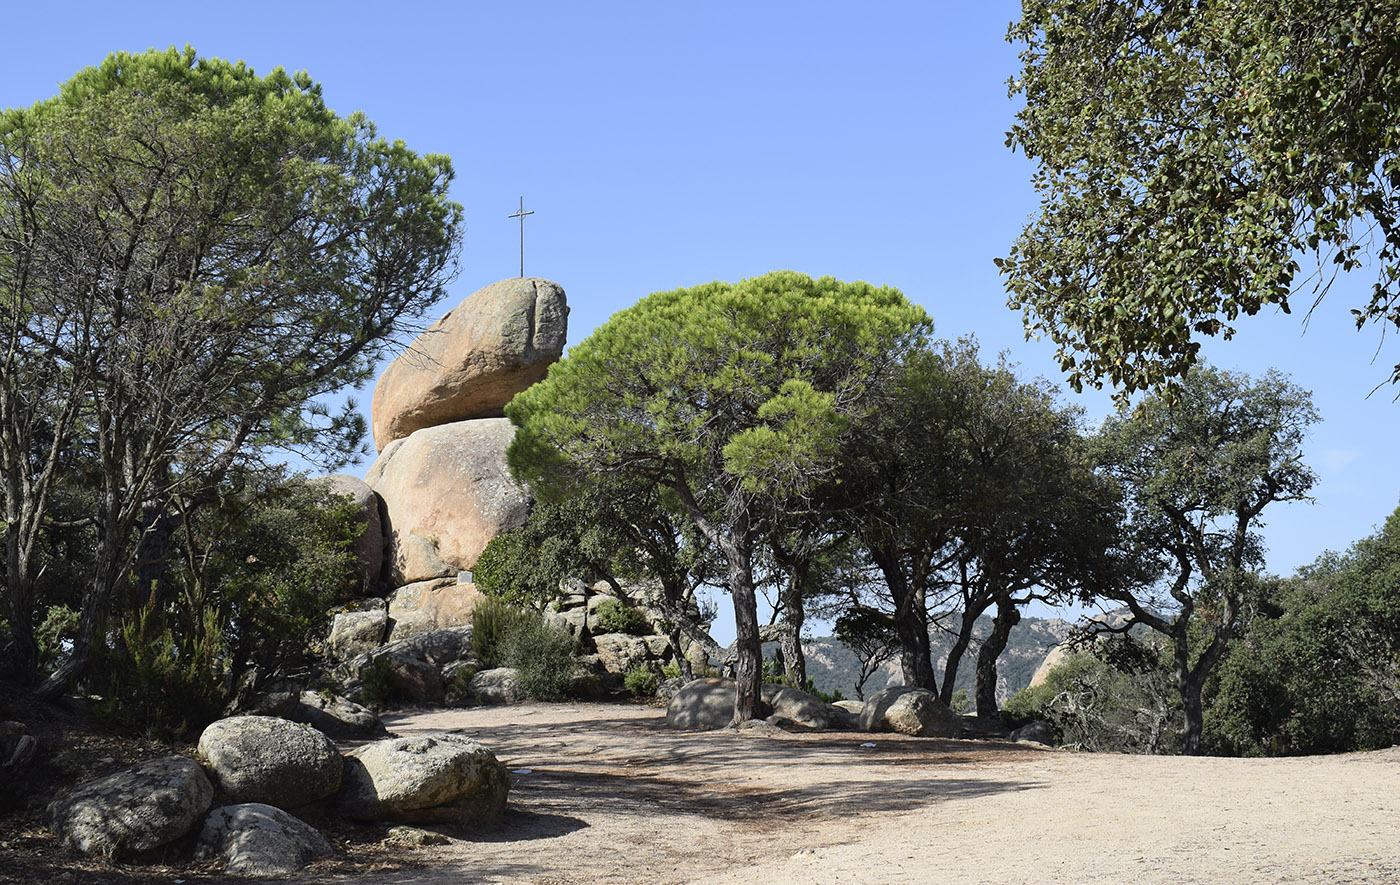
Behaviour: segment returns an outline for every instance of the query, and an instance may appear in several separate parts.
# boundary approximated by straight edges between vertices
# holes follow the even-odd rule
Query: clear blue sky
[[[992,258],[1004,253],[1035,207],[1030,164],[1002,144],[1015,110],[1004,85],[1016,69],[1016,49],[1002,38],[1019,9],[1015,3],[649,2],[186,3],[11,4],[0,15],[7,41],[0,62],[0,104],[25,105],[54,94],[59,83],[113,51],[192,44],[204,55],[244,59],[262,74],[276,66],[309,71],[337,112],[365,111],[385,135],[455,159],[454,198],[465,206],[468,227],[459,278],[440,314],[483,285],[518,273],[518,225],[506,217],[526,200],[526,273],[558,280],[572,305],[570,341],[578,342],[613,313],[651,292],[786,269],[897,286],[929,310],[941,337],[977,334],[988,358],[1008,349],[1026,374],[1060,379],[1049,345],[1025,342],[1019,315],[1009,312]],[[1347,309],[1361,303],[1364,279],[1339,284],[1304,331],[1298,315],[1246,318],[1235,341],[1209,344],[1205,353],[1219,366],[1256,374],[1277,366],[1311,391],[1324,418],[1309,442],[1309,460],[1321,476],[1314,505],[1280,505],[1267,512],[1268,567],[1281,574],[1369,533],[1400,503],[1400,408],[1390,387],[1366,397],[1400,358],[1400,346],[1353,328]],[[1107,394],[1078,397],[1092,420],[1108,413]]]

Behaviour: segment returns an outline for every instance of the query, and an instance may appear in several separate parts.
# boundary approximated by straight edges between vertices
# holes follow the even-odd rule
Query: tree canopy
[[[1007,139],[1038,164],[1033,180],[1042,206],[1005,258],[999,259],[1013,308],[1023,310],[1027,333],[1051,337],[1073,388],[1109,381],[1125,395],[1182,378],[1196,360],[1202,336],[1232,337],[1237,319],[1274,304],[1287,313],[1301,288],[1320,301],[1337,273],[1370,264],[1377,271],[1372,297],[1353,310],[1357,323],[1400,327],[1400,7],[1394,2],[1261,0],[1231,3],[1027,0],[1008,38],[1023,43],[1022,69],[1010,87],[1027,101]]]
[[[561,495],[587,484],[589,476],[668,489],[687,516],[727,562],[727,584],[735,606],[738,654],[736,719],[751,719],[758,709],[761,660],[754,585],[755,554],[761,539],[792,516],[820,509],[825,486],[838,478],[842,449],[867,416],[881,408],[883,395],[904,354],[924,340],[930,325],[925,313],[894,289],[780,271],[732,284],[719,282],[652,295],[616,315],[552,368],[546,380],[515,397],[506,412],[519,429],[508,455],[512,470],[542,496]]]
[[[198,496],[239,461],[275,445],[346,454],[359,447],[364,425],[350,403],[340,416],[317,415],[314,398],[363,381],[397,333],[439,299],[455,268],[462,208],[445,197],[453,173],[447,156],[419,154],[381,137],[364,115],[336,116],[308,75],[277,69],[260,78],[247,66],[173,49],[136,55],[118,53],[74,76],[54,98],[0,114],[0,443],[9,602],[21,666],[32,670],[32,560],[35,537],[45,530],[55,477],[79,460],[100,485],[90,525],[98,552],[74,656],[45,691],[57,690],[85,665],[114,585],[126,574],[140,544],[159,541],[171,496]]]

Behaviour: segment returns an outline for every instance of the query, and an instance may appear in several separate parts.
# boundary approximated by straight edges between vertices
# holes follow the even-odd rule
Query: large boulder
[[[439,560],[461,570],[469,570],[488,542],[496,536],[525,522],[530,502],[525,490],[512,479],[504,455],[514,435],[513,425],[505,418],[466,421],[425,428],[388,446],[367,472],[366,481],[386,502],[391,561],[390,576],[395,587],[436,576],[413,574],[403,553],[411,535],[434,542]]]
[[[207,727],[200,737],[198,749],[225,794],[234,803],[260,802],[289,809],[305,805],[334,794],[338,789],[342,774],[342,761],[334,743],[322,732],[307,725],[279,718],[262,716],[236,716],[216,721]]]
[[[495,823],[502,818],[510,785],[508,771],[485,746],[463,736],[445,733],[380,741],[358,748],[346,757],[345,775],[338,798],[338,809],[347,817],[362,820],[382,820],[412,823],[439,823],[475,826]]]
[[[384,560],[385,538],[382,516],[383,503],[375,492],[360,478],[344,474],[334,474],[311,479],[312,483],[325,489],[332,494],[347,497],[357,509],[361,529],[355,545],[358,569],[346,587],[348,596],[373,594],[378,586]]]
[[[503,416],[503,409],[513,396],[544,377],[550,365],[561,357],[566,339],[568,309],[562,288],[551,281],[535,278],[510,278],[478,290],[421,334],[406,352],[391,362],[377,382],[372,402],[373,431],[376,447],[382,452],[391,443],[426,427],[472,419]]]
[[[249,803],[220,807],[210,813],[199,837],[195,857],[200,860],[222,857],[227,860],[225,873],[242,876],[279,876],[297,872],[315,859],[331,852],[331,846],[320,832],[284,810],[265,804]]]
[[[763,701],[772,709],[772,716],[804,728],[831,730],[839,730],[851,727],[853,719],[846,712],[810,694],[788,686],[767,683],[763,688]]]
[[[859,727],[865,731],[892,731],[912,736],[933,737],[958,737],[963,731],[962,718],[941,702],[937,696],[925,689],[905,686],[892,686],[875,694],[866,702],[859,719]]]
[[[380,737],[386,735],[387,731],[381,720],[370,710],[345,698],[310,690],[301,692],[297,704],[285,718],[309,725],[331,738],[337,740],[353,740]]]
[[[667,709],[667,725],[673,728],[703,730],[713,730],[726,727],[733,722],[736,697],[736,687],[733,680],[713,677],[707,677],[694,680],[682,687],[669,703]]]
[[[454,577],[418,582],[398,588],[388,599],[388,615],[393,623],[391,639],[396,640],[446,627],[471,625],[473,609],[483,597],[472,582],[462,582]]]
[[[55,830],[66,845],[84,854],[114,859],[131,855],[175,841],[190,831],[209,809],[215,790],[198,763],[186,757],[174,756],[150,760],[109,776],[82,785],[50,804],[48,811]]]

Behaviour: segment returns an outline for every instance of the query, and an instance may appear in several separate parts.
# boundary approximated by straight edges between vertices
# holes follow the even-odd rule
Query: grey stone
[[[214,793],[213,786],[198,763],[186,757],[173,756],[150,760],[109,776],[81,785],[49,805],[48,812],[54,827],[64,844],[84,854],[114,859],[128,856],[175,841],[190,831],[209,809]]]
[[[198,749],[225,794],[235,803],[264,803],[288,809],[299,807],[334,794],[339,787],[342,771],[341,757],[329,737],[310,726],[274,717],[256,716],[237,716],[216,721],[206,728],[199,740]]]
[[[524,699],[524,692],[520,682],[520,672],[513,668],[496,668],[478,672],[471,678],[466,691],[467,695],[477,703],[494,705],[518,703]]]
[[[443,823],[474,826],[496,823],[503,815],[510,784],[508,771],[485,746],[456,734],[434,734],[375,742],[359,748],[346,757],[345,777],[337,800],[340,813],[355,819],[396,821],[410,823]]]
[[[784,685],[768,684],[763,686],[763,699],[775,715],[783,718],[802,728],[827,730],[847,728],[851,721],[844,712],[808,693]]]
[[[437,667],[423,660],[398,653],[376,656],[376,661],[383,661],[387,663],[389,680],[393,696],[399,698],[420,703],[441,704],[444,698],[444,689],[441,674]]]
[[[645,638],[621,633],[598,634],[593,637],[599,659],[607,672],[624,675],[632,666],[653,660]]]
[[[341,740],[356,740],[384,736],[387,732],[381,720],[370,710],[345,698],[314,691],[305,691],[300,694],[298,704],[286,718],[309,725],[332,739]]]
[[[727,727],[733,722],[736,697],[736,687],[733,680],[711,677],[695,679],[681,688],[667,706],[667,725],[674,728],[700,730],[713,730]]]
[[[1035,720],[1011,732],[1011,739],[1020,742],[1026,742],[1049,746],[1054,746],[1054,734],[1052,726],[1045,721]]]
[[[905,686],[892,686],[877,693],[866,702],[859,719],[859,728],[864,731],[893,731],[913,736],[934,737],[958,737],[962,732],[962,719],[930,692],[924,689]]]
[[[211,812],[199,837],[195,857],[200,860],[222,857],[227,860],[225,873],[241,876],[277,876],[297,872],[314,860],[331,852],[331,846],[320,832],[284,810],[267,804],[248,803],[221,807]]]
[[[335,660],[344,660],[375,649],[383,643],[388,629],[389,617],[381,599],[379,607],[340,612],[334,615],[327,643],[328,655]]]
[[[483,597],[473,583],[459,581],[455,574],[451,577],[419,582],[400,587],[389,596],[388,607],[389,617],[394,623],[391,639],[396,640],[442,628],[471,625],[474,608]]]

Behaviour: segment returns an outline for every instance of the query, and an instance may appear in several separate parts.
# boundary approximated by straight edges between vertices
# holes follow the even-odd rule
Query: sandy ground
[[[730,733],[682,733],[666,729],[662,709],[597,704],[534,704],[503,708],[435,711],[392,717],[385,724],[401,735],[457,730],[485,742],[515,773],[506,821],[495,829],[419,850],[425,868],[355,876],[355,883],[804,883],[1174,883],[1400,883],[1400,748],[1375,753],[1276,760],[1187,759],[1078,754],[1003,743],[831,733],[763,737]]]

